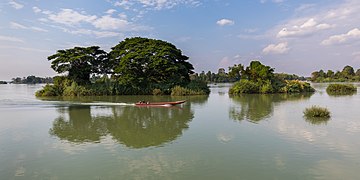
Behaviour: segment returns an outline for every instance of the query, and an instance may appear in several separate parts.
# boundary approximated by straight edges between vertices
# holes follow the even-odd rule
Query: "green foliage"
[[[190,81],[190,83],[186,85],[186,89],[187,88],[194,91],[199,92],[203,92],[205,94],[209,94],[210,92],[209,86],[208,86],[206,82],[197,80],[192,80],[194,81]]]
[[[326,89],[327,93],[330,95],[351,95],[357,92],[357,87],[355,85],[349,84],[330,84]]]
[[[326,71],[328,72],[326,74],[323,70],[312,72],[310,80],[313,82],[321,82],[319,83],[326,82],[359,82],[360,80],[360,69],[359,69],[355,72],[353,67],[346,65],[340,73],[340,71],[336,71],[334,74],[334,71],[330,70]]]
[[[235,83],[234,84],[229,90],[229,94],[250,94],[259,93],[259,85],[256,83],[252,81],[245,79],[243,79]]]
[[[201,90],[194,90],[187,88],[185,88],[180,86],[176,86],[171,89],[171,96],[180,96],[197,95],[206,95],[208,94],[203,91]]]
[[[297,93],[310,92],[314,92],[315,90],[309,83],[297,80],[292,80],[288,81],[285,81],[285,86],[280,89],[280,92],[287,93]]]
[[[232,78],[233,78],[238,81],[239,80],[241,79],[241,75],[244,74],[245,70],[244,71],[244,66],[241,64],[235,65],[237,64],[233,65],[235,66],[229,67],[229,77]]]
[[[38,77],[31,75],[32,76],[28,76],[25,78],[26,77],[20,78],[21,77],[12,78],[12,82],[10,83],[17,84],[30,84],[47,83],[53,83],[53,79],[51,77],[41,78],[43,77]]]
[[[307,108],[303,111],[305,112],[303,112],[305,117],[310,118],[330,118],[330,113],[328,109],[326,108],[321,107],[317,106],[313,106],[309,108]]]
[[[69,86],[65,87],[64,91],[63,92],[63,96],[83,96],[92,95],[91,90],[90,90],[83,86],[78,85],[76,82],[72,82],[71,86]]]
[[[164,94],[161,90],[156,88],[157,89],[153,89],[152,94],[154,95],[158,95],[156,96],[160,95],[164,95]]]
[[[51,62],[51,66],[57,73],[67,73],[67,75],[54,77],[54,85],[48,85],[38,92],[36,96],[76,96],[99,95],[145,95],[154,94],[159,95],[171,93],[171,88],[177,86],[185,87],[189,92],[186,94],[208,94],[210,91],[206,83],[195,81],[190,82],[190,76],[193,72],[193,66],[188,61],[188,57],[182,54],[181,50],[176,48],[173,44],[164,41],[138,37],[133,38],[128,38],[116,45],[109,54],[102,50],[97,46],[85,47],[76,47],[64,50],[58,50],[57,53],[48,57]],[[105,75],[101,78],[101,74],[112,74],[111,79]]]
[[[258,61],[251,61],[250,64],[250,66],[246,67],[246,68],[245,72],[243,76],[249,80],[257,82],[260,81],[265,80],[269,80],[273,79],[274,75],[274,69],[269,66],[266,66],[262,64]]]
[[[137,37],[133,38],[127,38],[114,47],[110,53],[110,62],[114,70],[114,74],[118,75],[117,80],[118,78],[119,83],[128,86],[130,86],[135,89],[142,88],[151,89],[150,85],[164,86],[165,85],[172,87],[176,85],[185,85],[190,82],[189,74],[193,73],[193,66],[187,61],[189,58],[182,54],[181,50],[176,48],[175,46],[167,42],[159,40]]]
[[[48,84],[44,86],[42,90],[37,91],[35,95],[38,97],[42,97],[57,96],[61,96],[62,94],[62,90],[58,87],[60,86],[57,86]]]
[[[94,83],[82,85],[80,85],[74,81],[69,79],[64,76],[58,76],[54,78],[54,85],[47,85],[41,90],[36,93],[36,96],[40,97],[45,96],[92,96],[115,95],[151,95],[149,94],[158,95],[167,95],[171,94],[171,89],[167,86],[158,86],[150,88],[140,88],[132,87],[128,85],[121,84],[115,79],[111,79],[106,76],[97,79]],[[188,84],[184,89],[186,89],[185,93],[179,93],[186,95],[200,95],[209,94],[210,91],[209,88],[205,82],[199,82],[195,81]]]
[[[279,73],[274,73],[274,77],[275,79],[284,80],[300,80],[305,81],[306,79],[305,77],[301,77],[297,75],[293,74]]]
[[[302,81],[296,80],[285,80],[288,79],[300,79],[300,77],[295,75],[279,74],[273,74],[274,69],[268,66],[263,65],[258,61],[252,61],[249,67],[246,67],[246,70],[242,71],[241,77],[246,79],[242,79],[234,84],[229,90],[229,94],[250,94],[259,93],[263,94],[274,93],[297,93],[310,92],[314,92],[315,90],[310,84]]]
[[[85,84],[90,82],[90,74],[95,73],[105,73],[108,71],[107,66],[108,62],[107,53],[99,48],[98,46],[92,46],[90,47],[75,47],[71,49],[62,50],[58,50],[57,53],[48,57],[48,60],[51,61],[51,67],[58,73],[63,73],[68,72],[68,78],[80,84]]]
[[[270,80],[268,80],[264,82],[260,87],[259,93],[266,94],[273,93],[275,91],[273,87],[273,85],[272,85]]]
[[[355,73],[353,67],[352,67],[348,65],[344,67],[341,73],[343,77],[348,78],[350,78],[355,75]]]

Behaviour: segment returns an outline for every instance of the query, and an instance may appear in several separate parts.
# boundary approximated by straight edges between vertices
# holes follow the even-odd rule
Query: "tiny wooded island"
[[[243,65],[239,64],[229,68],[230,70],[229,74],[236,77],[240,81],[235,82],[233,86],[229,89],[229,93],[234,95],[239,94],[254,94],[285,93],[300,93],[313,92],[316,90],[308,83],[303,81],[297,80],[288,80],[281,74],[275,74],[274,69],[269,66],[264,65],[257,61],[252,61],[249,66],[245,68]]]
[[[357,69],[355,73],[355,71],[353,67],[349,65],[346,65],[341,71],[337,70],[335,73],[333,70],[327,70],[326,72],[323,70],[315,71],[311,73],[311,78],[309,79],[313,82],[321,83],[326,82],[360,82],[360,69]]]
[[[173,44],[160,40],[138,37],[128,38],[111,48],[109,54],[97,46],[85,47],[75,47],[70,49],[58,50],[56,54],[49,56],[48,59],[51,63],[51,68],[61,75],[53,77],[53,84],[48,84],[36,93],[37,97],[48,96],[72,96],[127,95],[206,95],[211,93],[206,81],[195,74],[193,65],[188,62],[189,57],[183,55],[181,50],[175,47]],[[257,61],[252,61],[249,67],[244,68],[241,64],[230,67],[228,76],[236,83],[230,88],[229,94],[254,93],[290,93],[313,92],[314,90],[309,83],[297,80],[287,80],[288,76],[281,74],[275,74],[273,68],[264,65]]]
[[[138,37],[128,38],[111,48],[109,54],[97,46],[85,47],[76,47],[64,50],[58,50],[56,54],[49,56],[48,59],[51,63],[51,68],[60,74],[67,74],[60,76],[53,77],[53,85],[48,84],[36,93],[37,97],[46,96],[76,96],[109,95],[148,95],[152,94],[157,95],[205,95],[210,93],[207,83],[202,81],[190,81],[190,74],[193,74],[193,65],[188,62],[189,57],[183,55],[181,50],[176,48],[173,44],[160,40]]]

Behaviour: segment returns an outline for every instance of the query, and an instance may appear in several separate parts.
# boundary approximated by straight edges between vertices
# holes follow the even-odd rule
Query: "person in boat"
[[[145,104],[145,101],[139,101],[138,104]],[[148,102],[147,103],[148,105]]]

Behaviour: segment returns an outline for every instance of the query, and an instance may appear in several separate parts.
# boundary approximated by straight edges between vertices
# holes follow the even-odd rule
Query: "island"
[[[206,82],[197,80],[191,80],[190,75],[194,73],[192,64],[188,62],[189,57],[182,54],[182,51],[172,44],[165,41],[140,37],[135,37],[131,38],[127,38],[112,48],[109,54],[97,46],[85,47],[75,47],[70,49],[58,50],[56,54],[49,56],[48,59],[51,63],[51,68],[61,75],[57,76],[53,78],[54,84],[48,84],[36,93],[37,97],[48,96],[81,96],[104,95],[184,95],[206,95],[210,93],[209,87]]]
[[[315,90],[309,83],[304,81],[298,80],[289,80],[284,78],[288,77],[281,74],[275,74],[274,69],[269,66],[264,65],[258,61],[251,61],[249,66],[245,67],[241,64],[230,67],[229,75],[240,80],[235,82],[233,86],[229,89],[229,94],[233,95],[242,94],[259,94],[282,93],[299,93],[314,92]]]

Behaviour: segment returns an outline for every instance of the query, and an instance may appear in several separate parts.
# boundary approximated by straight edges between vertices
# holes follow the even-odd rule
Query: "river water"
[[[161,179],[300,179],[360,179],[360,93],[348,96],[329,96],[325,90],[327,84],[313,84],[317,91],[313,94],[297,95],[245,95],[233,97],[228,95],[229,84],[212,85],[210,96],[179,97],[161,96],[127,96],[37,99],[33,94],[43,85],[17,85],[0,85],[0,179]],[[318,105],[329,109],[332,117],[327,121],[314,121],[303,118],[304,109],[313,105]],[[151,101],[174,101],[183,99],[188,101],[184,104],[173,107],[137,107],[132,104],[140,100]]]

